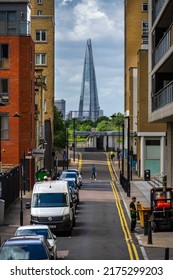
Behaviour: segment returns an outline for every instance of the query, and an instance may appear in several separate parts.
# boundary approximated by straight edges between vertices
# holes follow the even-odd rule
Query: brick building
[[[35,51],[34,47],[34,43],[31,37],[30,30],[30,8],[29,1],[16,1],[15,0],[8,2],[4,1],[0,1],[0,12],[1,16],[0,31],[0,100],[4,106],[0,108],[1,124],[1,160],[4,166],[18,165],[23,164],[23,173],[25,177],[25,185],[26,189],[30,189],[34,181],[34,159],[28,159],[28,152],[32,150],[35,146],[35,103],[34,80],[34,55]]]

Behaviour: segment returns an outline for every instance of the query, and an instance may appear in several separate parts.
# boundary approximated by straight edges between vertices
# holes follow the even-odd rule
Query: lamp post
[[[76,147],[75,143],[76,145],[75,140],[75,134],[76,124],[76,120],[77,119],[73,118],[73,162],[75,162],[75,149],[76,148],[75,145]]]
[[[68,160],[69,162],[69,156],[68,143],[68,127],[66,127],[66,147],[67,161],[67,170],[69,166]]]
[[[130,197],[131,190],[130,187],[130,117],[128,116],[124,118],[127,118],[128,123],[127,126],[127,179],[128,183],[127,190],[127,196]]]

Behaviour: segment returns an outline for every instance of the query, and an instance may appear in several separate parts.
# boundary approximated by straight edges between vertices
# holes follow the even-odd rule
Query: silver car
[[[49,243],[50,245],[49,249],[51,253],[52,254],[54,259],[57,259],[57,239],[56,237],[51,231],[47,225],[25,225],[27,226],[22,226],[18,227],[18,228],[15,233],[15,236],[28,235],[41,235],[45,237]]]

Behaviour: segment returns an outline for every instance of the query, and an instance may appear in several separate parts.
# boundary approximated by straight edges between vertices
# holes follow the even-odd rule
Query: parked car
[[[80,187],[80,182],[76,172],[69,172],[63,171],[59,179],[62,180],[66,178],[70,178],[74,180],[78,187]]]
[[[64,171],[67,172],[71,172],[69,173],[74,172],[76,173],[78,177],[79,185],[81,188],[82,184],[82,173],[77,169],[68,169]]]
[[[18,227],[15,233],[15,236],[28,235],[41,235],[45,237],[49,243],[49,249],[51,253],[52,254],[54,259],[57,259],[57,239],[56,237],[51,231],[47,225],[24,225],[26,226],[22,226]]]
[[[73,197],[74,200],[75,198],[76,208],[79,203],[79,189],[74,180],[72,179],[74,178],[66,178],[61,180],[68,181],[68,184]]]
[[[53,258],[49,250],[46,239],[42,236],[36,236],[30,235],[32,236],[15,236],[3,242],[0,249],[0,260],[52,260]]]

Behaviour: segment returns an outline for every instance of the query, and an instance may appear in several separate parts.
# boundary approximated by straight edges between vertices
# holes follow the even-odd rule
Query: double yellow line
[[[117,188],[114,182],[112,181],[115,181],[115,176],[112,169],[109,158],[109,156],[110,155],[106,154],[107,158],[107,163],[112,180],[110,183],[113,191],[114,196],[116,203],[116,208],[117,206],[118,213],[120,220],[121,225],[124,235],[125,239],[129,254],[130,260],[139,260],[139,258],[137,250],[132,238],[124,213],[123,209],[121,205],[120,197],[118,193]]]

